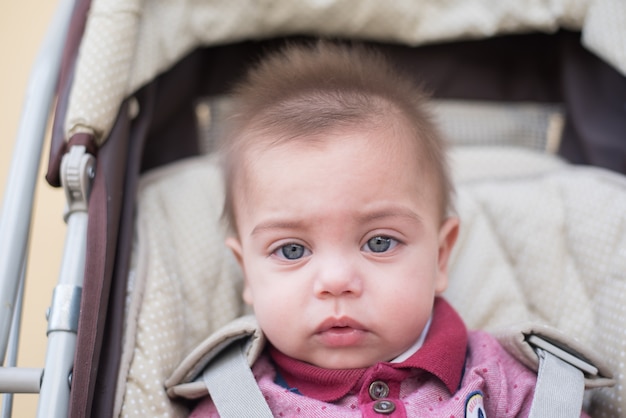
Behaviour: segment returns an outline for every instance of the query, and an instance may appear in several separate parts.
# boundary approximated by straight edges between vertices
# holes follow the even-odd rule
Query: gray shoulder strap
[[[245,417],[272,418],[272,413],[263,396],[247,361],[244,349],[247,339],[243,339],[234,342],[220,353],[203,372],[203,380],[219,413],[221,418],[238,418]]]
[[[539,367],[535,392],[530,412],[529,418],[567,418],[580,417],[581,415],[585,384],[582,370],[551,353],[536,346],[535,350],[539,358]]]

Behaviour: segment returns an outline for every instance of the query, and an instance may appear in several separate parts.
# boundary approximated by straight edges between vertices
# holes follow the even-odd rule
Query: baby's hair
[[[245,153],[253,147],[269,146],[286,141],[305,138],[311,142],[327,133],[343,128],[370,129],[384,127],[407,130],[413,140],[420,168],[437,184],[442,220],[450,212],[453,189],[448,169],[444,143],[426,107],[427,98],[423,90],[409,77],[398,72],[381,52],[362,46],[341,44],[328,41],[320,41],[313,44],[291,44],[267,56],[251,69],[233,91],[231,111],[226,115],[224,133],[220,141],[226,194],[223,214],[233,232],[238,233],[234,210],[234,190],[246,169]]]

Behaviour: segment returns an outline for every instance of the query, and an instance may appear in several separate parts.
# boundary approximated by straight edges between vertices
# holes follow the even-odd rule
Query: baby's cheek
[[[247,282],[244,285],[244,286],[242,294],[242,298],[246,304],[252,306],[254,305],[253,294],[251,289]]]

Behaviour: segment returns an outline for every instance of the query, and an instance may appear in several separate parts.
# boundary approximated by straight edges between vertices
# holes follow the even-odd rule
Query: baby
[[[381,416],[485,417],[528,416],[537,375],[516,361],[491,336],[482,332],[468,332],[455,310],[441,297],[448,284],[447,263],[459,231],[459,220],[454,216],[451,201],[453,192],[442,140],[425,107],[425,95],[408,78],[398,74],[382,55],[359,47],[320,43],[313,46],[290,46],[264,59],[234,91],[234,112],[229,116],[222,150],[226,190],[225,214],[232,230],[227,243],[245,273],[243,299],[251,306],[269,345],[252,370],[274,416]],[[217,416],[217,410],[208,396],[197,405],[191,416]]]

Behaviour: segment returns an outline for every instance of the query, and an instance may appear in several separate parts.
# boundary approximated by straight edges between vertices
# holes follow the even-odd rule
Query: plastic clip
[[[64,219],[66,222],[71,213],[78,211],[87,211],[88,200],[92,182],[95,176],[95,168],[96,162],[94,156],[86,152],[86,147],[82,145],[74,145],[67,154],[63,157],[61,165],[61,181],[65,192],[67,204],[64,215]]]
[[[535,350],[540,357],[539,348],[555,356],[561,360],[579,369],[587,376],[597,376],[599,372],[595,366],[579,355],[559,346],[558,345],[543,337],[538,335],[527,335],[527,341]]]

